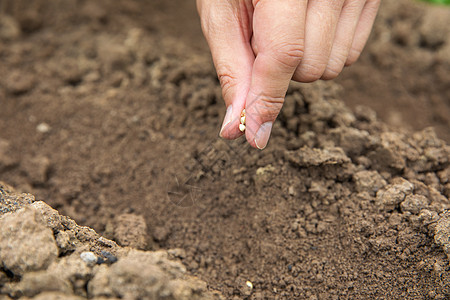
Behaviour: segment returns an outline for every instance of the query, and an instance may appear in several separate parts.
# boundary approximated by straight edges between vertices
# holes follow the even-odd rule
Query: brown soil
[[[31,192],[60,211],[123,245],[146,250],[181,248],[186,253],[180,257],[190,273],[199,277],[229,298],[270,299],[368,299],[445,299],[450,297],[449,244],[449,215],[444,211],[450,207],[450,149],[429,129],[414,134],[410,131],[433,125],[440,138],[450,141],[450,102],[448,72],[450,68],[450,30],[445,24],[450,10],[425,6],[407,1],[385,1],[370,43],[360,62],[347,70],[338,81],[342,86],[326,82],[292,86],[268,148],[262,152],[249,148],[243,140],[232,142],[220,140],[217,135],[224,109],[216,76],[199,29],[192,1],[88,1],[64,0],[47,5],[38,1],[21,9],[21,1],[0,2],[9,16],[0,19],[0,179],[22,191]],[[354,114],[337,98],[343,99],[355,108]],[[374,110],[388,125],[378,122]],[[365,103],[374,109],[355,106]]]
[[[42,201],[36,201],[31,194],[18,194],[10,187],[0,181],[0,225],[2,229],[0,233],[0,286],[1,290],[0,299],[7,300],[11,297],[15,299],[53,300],[110,299],[148,299],[201,300],[224,299],[219,293],[208,291],[206,283],[186,274],[186,268],[176,259],[184,253],[182,249],[147,251],[119,247],[115,242],[102,237],[90,228],[77,225],[70,217],[63,216]],[[133,234],[128,236],[128,242],[139,241],[147,234],[134,230]],[[142,216],[133,215],[133,220],[143,220]],[[122,221],[132,215],[122,215]]]

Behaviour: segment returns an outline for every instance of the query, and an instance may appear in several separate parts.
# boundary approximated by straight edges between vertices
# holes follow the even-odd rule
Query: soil
[[[36,201],[32,195],[16,193],[12,188],[0,182],[0,225],[2,230],[0,234],[0,260],[1,264],[0,281],[1,292],[0,299],[40,299],[44,300],[71,299],[75,300],[86,299],[171,299],[175,300],[200,299],[224,299],[219,293],[207,291],[206,283],[186,274],[186,269],[176,258],[183,254],[183,249],[163,250],[151,252],[119,247],[115,242],[102,237],[90,228],[78,225],[71,219],[60,214],[42,201]],[[129,241],[136,241],[145,236],[142,232],[137,231]],[[138,221],[143,217],[135,216]]]
[[[225,111],[218,82],[198,25],[193,1],[92,1],[60,0],[49,4],[39,0],[21,7],[22,1],[0,1],[4,14],[0,19],[0,178],[21,192],[29,192],[82,225],[89,226],[120,245],[144,250],[181,249],[183,254],[178,256],[189,273],[206,282],[209,289],[219,291],[227,298],[246,299],[446,299],[450,297],[450,215],[450,149],[445,142],[450,142],[450,80],[450,28],[444,25],[450,14],[450,10],[404,0],[384,2],[370,42],[360,61],[344,72],[338,81],[292,85],[268,146],[263,152],[249,148],[243,139],[230,142],[218,139],[218,130]],[[20,282],[26,278],[2,261],[0,272],[0,293],[19,298],[10,288],[13,280]],[[125,294],[100,292],[94,295],[117,297]]]

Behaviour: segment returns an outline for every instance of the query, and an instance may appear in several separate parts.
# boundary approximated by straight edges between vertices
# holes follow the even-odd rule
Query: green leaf
[[[450,5],[450,0],[422,0],[424,1],[433,3],[437,4]]]

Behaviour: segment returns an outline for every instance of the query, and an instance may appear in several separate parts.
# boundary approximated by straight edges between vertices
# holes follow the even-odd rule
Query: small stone
[[[100,265],[106,262],[105,259],[101,258],[103,257],[98,257],[97,262],[95,262],[99,265]]]
[[[248,287],[251,289],[253,289],[253,285],[252,282],[248,281],[246,281],[247,288]]]
[[[92,252],[88,251],[84,252],[83,251],[80,255],[80,257],[85,263],[89,265],[93,265],[97,263],[97,259],[98,259],[96,255]]]
[[[106,261],[110,263],[111,264],[112,264],[118,261],[117,257],[110,253],[111,252],[106,251],[102,251],[101,254],[108,260]]]
[[[36,130],[41,133],[48,133],[51,129],[50,125],[49,125],[46,123],[39,123],[41,124],[37,125]]]

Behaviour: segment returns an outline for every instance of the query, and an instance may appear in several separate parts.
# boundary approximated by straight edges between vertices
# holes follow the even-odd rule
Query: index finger
[[[292,77],[303,56],[304,44],[304,35],[307,0],[254,0],[253,31],[253,40],[258,51],[253,67],[250,88],[246,100],[246,136],[249,143],[254,147],[261,149],[265,147],[268,141],[273,123],[282,107],[285,95]]]

